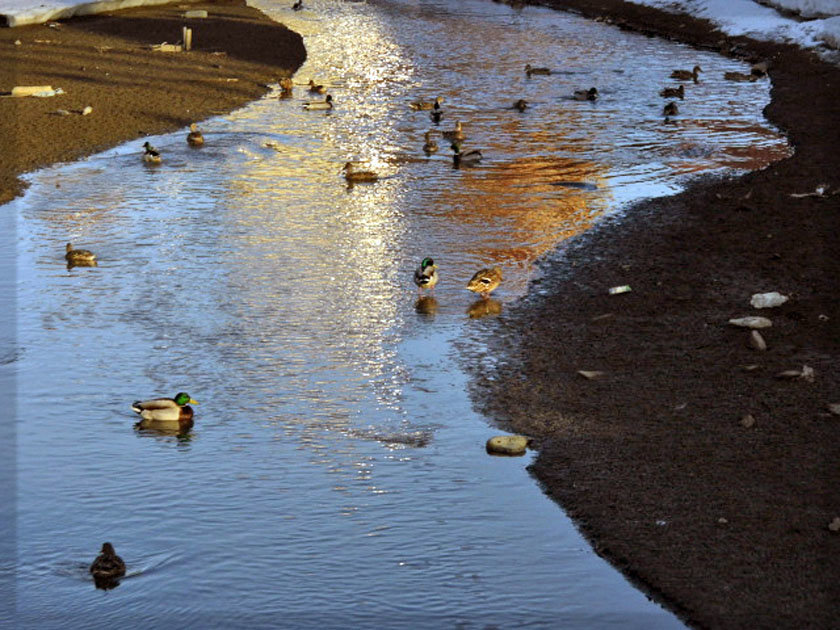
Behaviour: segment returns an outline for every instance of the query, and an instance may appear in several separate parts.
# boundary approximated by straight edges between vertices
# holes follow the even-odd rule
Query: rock
[[[834,517],[830,523],[829,522],[828,528],[830,531],[835,533],[840,532],[840,517]]]
[[[728,524],[728,519],[724,518],[726,517],[721,517],[718,519],[718,523],[721,524]]]
[[[782,379],[792,379],[799,378],[803,373],[799,370],[787,370],[777,374],[776,377]]]
[[[758,309],[778,307],[788,301],[788,297],[774,291],[775,292],[763,293],[758,293],[753,295],[750,302],[751,306]]]
[[[516,456],[525,454],[528,443],[528,437],[517,435],[502,435],[500,436],[495,436],[489,439],[486,444],[486,451],[490,454]]]
[[[760,329],[772,327],[772,321],[764,317],[756,316],[748,316],[746,317],[730,319],[728,323],[735,326],[753,329]]]
[[[813,382],[815,378],[815,373],[814,369],[804,364],[801,370],[788,370],[778,373],[775,377],[782,379],[791,379],[800,378],[809,382]]]
[[[578,370],[577,373],[587,379],[592,380],[604,375],[604,371],[598,371]]]
[[[756,330],[751,330],[750,337],[750,346],[754,349],[760,351],[764,351],[767,349],[767,345],[762,335]]]
[[[741,368],[742,369],[747,372],[754,371],[760,368],[761,367],[757,364],[750,364],[746,365],[742,365]]]
[[[186,11],[183,15],[184,18],[192,19],[199,18],[207,18],[209,13],[205,10],[189,10],[191,11]]]
[[[741,419],[741,425],[746,428],[750,428],[755,425],[756,420],[752,414],[745,414]]]
[[[82,116],[85,116],[90,114],[93,112],[93,108],[90,106],[86,106],[80,112]]]
[[[628,285],[620,285],[622,286],[617,286],[609,288],[608,293],[611,295],[613,295],[630,292],[633,289]]]
[[[840,416],[840,403],[836,403],[832,404],[829,404],[828,407],[829,412],[835,415],[836,415]]]

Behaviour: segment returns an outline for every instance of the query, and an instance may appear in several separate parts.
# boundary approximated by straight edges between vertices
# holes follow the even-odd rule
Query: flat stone
[[[834,517],[828,526],[829,530],[835,533],[840,532],[840,517]]]
[[[746,317],[730,319],[728,323],[735,326],[753,329],[762,329],[772,327],[772,321],[767,318],[758,316],[748,316]]]
[[[604,375],[603,371],[578,370],[577,373],[587,379],[592,380],[600,377]]]
[[[750,346],[754,349],[760,351],[764,351],[768,348],[766,342],[761,334],[756,330],[751,330],[750,337]]]
[[[756,421],[752,414],[745,414],[741,419],[741,425],[747,428],[753,427]]]
[[[528,443],[528,437],[517,435],[502,435],[491,437],[486,444],[486,449],[489,454],[516,456],[525,454]]]
[[[828,404],[828,409],[832,414],[840,416],[840,403],[831,403],[833,404]]]
[[[756,294],[752,295],[750,303],[752,307],[759,309],[766,308],[773,308],[781,305],[788,301],[788,297],[774,291],[772,292]]]

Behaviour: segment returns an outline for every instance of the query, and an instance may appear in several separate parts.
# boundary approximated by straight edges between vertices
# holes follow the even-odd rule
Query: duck
[[[72,243],[67,242],[65,258],[69,266],[97,266],[96,257],[91,251],[84,249],[74,249]]]
[[[324,94],[327,92],[327,88],[323,85],[315,84],[314,80],[310,78],[308,85],[309,87],[309,92],[313,93]]]
[[[180,392],[172,398],[159,398],[142,401],[135,401],[131,406],[132,410],[141,416],[141,428],[145,428],[149,425],[157,422],[168,423],[176,422],[182,427],[192,427],[194,411],[189,405],[199,403],[184,392]]]
[[[440,109],[435,109],[430,112],[430,119],[436,124],[440,123],[443,117],[443,111]]]
[[[304,105],[304,109],[311,110],[329,110],[333,109],[333,99],[331,95],[327,94],[324,101],[312,101],[308,102]]]
[[[454,130],[448,130],[441,132],[444,139],[452,141],[461,141],[465,139],[465,135],[462,129],[462,123],[459,121],[457,121]]]
[[[144,151],[143,158],[144,161],[151,164],[160,164],[162,161],[160,154],[147,140],[143,146]]]
[[[694,83],[698,83],[698,73],[703,71],[699,65],[695,65],[691,71],[685,70],[675,70],[671,73],[670,78],[681,80],[693,80]]]
[[[292,79],[288,77],[285,77],[280,80],[279,84],[281,91],[279,98],[290,98],[293,94],[293,83]]]
[[[110,542],[106,542],[102,545],[100,553],[89,567],[89,571],[92,575],[98,588],[112,588],[117,585],[117,578],[124,576],[126,572],[126,566],[123,560],[117,555],[113,546]]]
[[[341,170],[345,173],[345,178],[349,183],[362,182],[374,182],[378,180],[378,176],[375,172],[369,171],[356,171],[354,163],[348,161]]]
[[[438,145],[436,141],[431,138],[432,130],[425,132],[425,142],[423,146],[423,150],[427,155],[438,151]]]
[[[677,104],[674,102],[668,102],[663,108],[663,115],[667,117],[677,115],[679,111]]]
[[[587,90],[575,90],[573,94],[573,99],[580,101],[594,101],[599,98],[599,94],[597,88],[593,87]]]
[[[470,166],[478,164],[483,157],[481,151],[477,149],[463,153],[461,150],[460,144],[454,143],[450,146],[454,153],[453,156],[453,163],[455,167]]]
[[[723,77],[727,80],[743,82],[754,82],[759,78],[758,75],[753,74],[749,74],[738,72],[725,72]]]
[[[546,67],[533,67],[529,64],[525,64],[525,73],[529,78],[533,75],[551,75],[551,70]]]
[[[769,62],[765,61],[759,61],[761,62],[754,63],[751,67],[751,74],[757,77],[761,77],[765,76],[769,73],[770,66]]]
[[[421,262],[419,267],[415,270],[413,279],[415,284],[418,288],[418,292],[422,292],[423,289],[433,290],[438,281],[439,277],[437,271],[437,267],[434,263],[433,259],[429,257],[425,257]]]
[[[500,268],[495,266],[491,268],[484,268],[476,272],[469,281],[466,286],[467,289],[481,295],[481,297],[487,299],[490,293],[498,287],[502,280],[502,272]]]
[[[187,137],[187,141],[190,146],[197,147],[204,145],[204,138],[202,132],[198,130],[197,124],[193,123],[190,126],[190,131]]]
[[[527,108],[529,104],[525,99],[519,99],[513,104],[512,109],[516,109],[520,112],[524,112]]]
[[[437,96],[434,100],[430,102],[426,101],[419,101],[411,102],[408,106],[413,110],[418,111],[439,110],[441,109],[441,105],[444,99],[441,96]]]
[[[296,1],[292,6],[293,11],[298,11],[303,9],[303,1],[301,0],[296,0]]]
[[[684,85],[681,84],[679,87],[675,88],[671,87],[667,87],[660,91],[660,96],[668,98],[675,98],[684,99]]]

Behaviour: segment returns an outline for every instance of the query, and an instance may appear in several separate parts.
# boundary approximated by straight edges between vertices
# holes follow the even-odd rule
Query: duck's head
[[[459,143],[455,142],[453,142],[450,148],[458,155],[461,151],[461,147]]]
[[[436,269],[436,265],[434,263],[433,259],[429,257],[425,257],[421,262],[420,266],[422,270],[424,270],[430,267],[433,269]]]
[[[327,94],[325,98],[325,102],[330,103],[332,103],[333,99],[333,97],[329,94]]]
[[[526,73],[531,71],[532,67],[530,64],[526,64],[524,69]]]
[[[701,67],[699,65],[695,65],[692,71],[694,75],[695,74],[696,74],[703,71]]]
[[[587,91],[588,99],[593,100],[599,96],[599,94],[597,89],[598,88],[592,87]]]
[[[179,392],[174,398],[175,403],[179,406],[182,407],[188,404],[199,404],[198,402],[190,397],[190,395],[184,392]]]
[[[152,147],[148,141],[146,141],[145,143],[144,141],[143,148],[146,150],[152,150]]]
[[[345,163],[340,172],[352,172],[354,167],[353,163],[349,161]]]
[[[117,555],[113,546],[110,542],[105,542],[102,546],[100,553],[104,555],[111,556]]]
[[[66,252],[70,253],[73,249],[72,243],[68,242],[66,246]]]
[[[189,127],[191,132],[195,133],[196,132],[198,131],[198,128],[196,123],[191,123]]]
[[[523,111],[527,108],[528,104],[526,100],[522,99],[520,99],[514,104],[514,108],[518,109],[519,111]]]
[[[436,105],[434,105],[436,109],[439,109],[444,99],[442,96],[437,96],[435,99],[434,104]]]

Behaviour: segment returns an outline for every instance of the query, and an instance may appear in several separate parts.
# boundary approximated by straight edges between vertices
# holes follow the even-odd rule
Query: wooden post
[[[182,29],[182,37],[183,47],[185,51],[191,50],[192,36],[192,30],[185,26]]]

